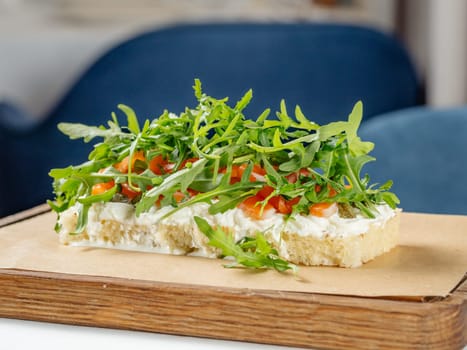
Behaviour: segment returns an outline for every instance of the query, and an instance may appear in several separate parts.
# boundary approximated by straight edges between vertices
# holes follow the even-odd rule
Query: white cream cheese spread
[[[354,218],[341,218],[337,212],[327,218],[310,215],[306,216],[300,215],[286,219],[284,215],[277,213],[269,213],[263,220],[255,220],[245,215],[241,209],[235,208],[219,214],[208,214],[208,203],[198,203],[188,207],[180,209],[167,217],[162,218],[173,209],[173,207],[153,208],[137,217],[133,206],[125,203],[110,202],[94,204],[89,211],[89,219],[86,231],[90,237],[95,232],[99,232],[101,223],[106,220],[119,222],[131,226],[145,228],[146,232],[157,234],[158,228],[164,226],[190,227],[192,229],[197,229],[192,217],[197,216],[203,217],[212,225],[228,228],[235,233],[235,238],[239,239],[245,236],[259,231],[264,233],[268,232],[276,242],[280,242],[282,232],[292,233],[302,236],[312,236],[319,239],[326,238],[344,238],[368,232],[370,225],[382,226],[397,213],[387,205],[381,205],[377,206],[378,213],[375,218],[368,218],[358,215]],[[76,208],[72,207],[62,214],[59,222],[62,226],[63,235],[73,232],[75,222],[72,217],[77,213]]]

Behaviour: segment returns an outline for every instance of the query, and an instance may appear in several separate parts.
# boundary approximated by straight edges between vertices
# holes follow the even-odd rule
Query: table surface
[[[200,350],[228,350],[232,349],[253,350],[273,350],[300,349],[269,345],[191,337],[132,331],[76,326],[0,318],[0,339],[2,339],[2,348],[11,350],[22,349],[48,350],[101,349],[123,350],[134,349],[143,350],[166,349],[177,350],[181,349]]]

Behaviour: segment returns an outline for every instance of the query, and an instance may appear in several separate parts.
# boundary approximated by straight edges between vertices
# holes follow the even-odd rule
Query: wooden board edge
[[[356,348],[365,349],[377,348],[392,349],[458,349],[465,345],[467,324],[466,283],[456,292],[444,300],[426,303],[304,293],[276,292],[243,289],[208,287],[100,277],[45,273],[15,270],[0,270],[0,283],[2,290],[0,297],[0,317],[5,317],[81,325],[145,331],[212,338],[322,349]]]
[[[0,218],[0,228],[6,226],[40,215],[45,213],[51,211],[51,209],[49,205],[45,203],[40,205],[39,205],[29,209],[4,217]]]

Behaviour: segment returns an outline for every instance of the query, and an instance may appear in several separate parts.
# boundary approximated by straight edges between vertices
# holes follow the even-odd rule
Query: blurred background
[[[467,2],[462,0],[233,0],[181,0],[177,1],[161,0],[0,0],[0,99],[17,102],[34,117],[43,117],[74,82],[88,65],[107,50],[120,42],[146,30],[186,23],[227,22],[312,22],[345,23],[368,26],[397,36],[408,50],[426,90],[426,103],[437,106],[458,105],[467,102]]]
[[[58,121],[67,121],[100,124],[105,122],[118,103],[130,104],[141,118],[157,117],[165,107],[177,112],[195,103],[191,88],[193,78],[200,77],[207,93],[217,97],[230,96],[235,100],[252,86],[256,96],[249,113],[256,115],[266,107],[277,107],[282,96],[292,105],[299,103],[308,117],[322,123],[345,118],[355,102],[361,98],[365,106],[364,136],[380,143],[375,151],[381,165],[371,168],[375,179],[394,178],[404,207],[414,211],[457,213],[467,214],[467,205],[462,194],[467,192],[467,181],[453,182],[450,177],[465,179],[467,167],[463,153],[459,153],[466,141],[465,105],[467,101],[467,0],[103,0],[0,0],[0,193],[0,199],[9,201],[0,205],[0,217],[43,202],[51,196],[49,169],[84,160],[89,149],[78,142],[70,143],[55,130]],[[423,115],[420,120],[408,115]]]

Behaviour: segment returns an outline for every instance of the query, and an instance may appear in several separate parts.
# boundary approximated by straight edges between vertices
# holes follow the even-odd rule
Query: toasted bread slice
[[[254,236],[256,232],[262,231],[270,243],[275,246],[282,258],[296,264],[309,265],[326,265],[346,267],[356,267],[390,250],[397,245],[398,239],[400,210],[393,210],[386,206],[382,208],[380,215],[373,219],[359,217],[351,219],[302,217],[295,222],[287,223],[282,215],[276,214],[264,220],[255,221],[245,216],[240,209],[233,209],[223,214],[209,215],[206,204],[198,204],[190,208],[185,208],[166,218],[162,218],[171,208],[154,210],[136,217],[133,206],[127,204],[110,202],[93,205],[90,210],[86,229],[80,234],[72,235],[77,223],[78,211],[73,207],[62,213],[59,223],[61,227],[59,234],[60,240],[63,244],[80,245],[155,252],[159,253],[196,255],[213,258],[218,257],[221,252],[208,244],[208,239],[198,229],[193,219],[194,215],[202,216],[212,224],[224,227],[238,239],[247,236]]]

